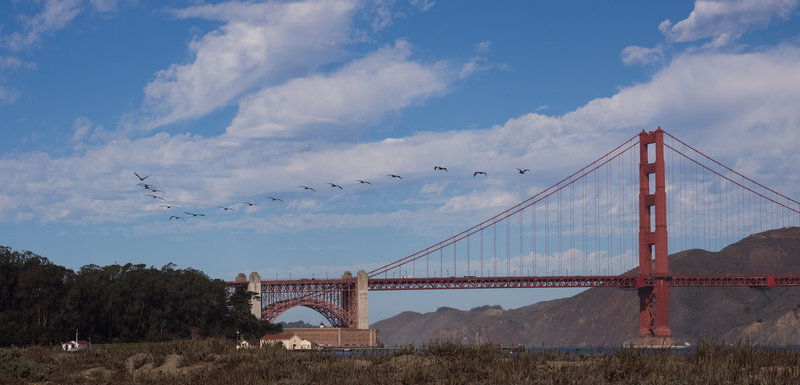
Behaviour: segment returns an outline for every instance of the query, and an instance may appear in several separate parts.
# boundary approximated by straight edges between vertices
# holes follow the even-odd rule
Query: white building
[[[247,349],[256,348],[262,346],[255,341],[242,340],[236,345],[236,349]]]
[[[84,349],[88,348],[92,345],[89,341],[81,340],[72,340],[74,341],[65,342],[61,344],[64,351],[75,351]]]
[[[302,339],[293,334],[265,334],[260,341],[260,346],[262,347],[269,344],[282,344],[285,349],[290,350],[305,350],[313,348],[313,343],[307,340]]]

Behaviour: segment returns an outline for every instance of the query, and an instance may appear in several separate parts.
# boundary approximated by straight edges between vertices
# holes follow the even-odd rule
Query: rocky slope
[[[592,288],[572,297],[539,303],[511,310],[483,307],[468,311],[445,308],[426,314],[406,312],[371,325],[380,330],[385,345],[418,344],[441,338],[507,344],[521,344],[532,346],[618,345],[635,339],[638,328],[638,298],[636,291],[613,288]],[[670,325],[677,344],[692,343],[703,337],[717,336],[727,341],[741,340],[770,345],[800,345],[800,287],[763,289],[741,287],[675,288],[670,289]],[[800,228],[794,227],[754,234],[716,253],[696,249],[670,255],[670,271],[674,274],[800,274]]]

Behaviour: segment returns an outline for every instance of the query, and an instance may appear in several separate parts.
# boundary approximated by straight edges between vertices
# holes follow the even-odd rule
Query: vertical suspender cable
[[[557,199],[558,197],[558,202],[557,209],[558,207],[557,217],[557,221],[558,227],[557,231],[558,239],[558,275],[562,275],[562,236],[563,232],[561,219],[562,215],[561,206],[561,189],[559,189]]]
[[[575,273],[575,269],[574,252],[575,248],[574,243],[574,184],[570,184],[570,245],[570,251],[571,269],[573,276]]]
[[[519,251],[520,252],[519,257],[520,272],[520,276],[522,276],[524,264],[523,266],[523,217],[524,211],[520,211],[518,214],[519,220],[519,236],[518,234],[520,244]]]
[[[583,265],[582,274],[587,275],[586,268],[587,270],[587,261],[586,259],[588,251],[587,241],[586,226],[587,217],[586,210],[587,201],[586,194],[586,175],[582,179],[582,184],[583,194],[582,198],[583,216],[582,226],[583,228],[582,232],[583,238],[582,246],[583,254]]]
[[[682,156],[679,156],[680,169],[679,173],[680,187],[681,215],[681,224],[679,227],[681,230],[681,250],[687,250],[686,237],[687,232],[686,225],[685,213],[686,209],[686,202],[684,193],[686,188],[685,180],[684,159]]]
[[[456,273],[457,269],[456,254],[457,252],[456,243],[454,240],[453,245],[453,259],[454,263],[453,270],[453,274],[454,278],[457,274]]]
[[[493,225],[493,276],[497,277],[497,247],[496,242],[497,238],[496,225],[496,221]]]
[[[613,249],[613,235],[611,230],[612,226],[611,194],[611,167],[607,165],[606,168],[607,172],[606,173],[606,207],[607,229],[607,233],[606,235],[608,251],[607,258],[607,269],[605,274],[609,275],[613,275],[611,268],[611,261]]]
[[[697,221],[698,204],[697,181],[697,170],[696,163],[692,162],[690,163],[691,169],[692,201],[692,221],[693,239],[693,243],[692,248],[700,248],[698,240],[699,232]]]
[[[550,262],[549,243],[550,239],[549,234],[549,197],[546,197],[544,201],[545,201],[545,219],[544,217],[545,223],[545,260],[546,264],[545,269],[545,275],[550,275],[549,262]]]
[[[536,276],[536,255],[537,251],[536,244],[536,205],[531,206],[532,216],[532,246],[533,254],[532,259],[533,267],[532,265],[533,272],[533,276]]]
[[[595,181],[594,185],[595,191],[594,195],[595,211],[595,217],[594,215],[595,223],[595,257],[595,274],[600,276],[599,261],[599,198],[599,170],[594,171],[595,175]]]
[[[631,214],[630,218],[631,228],[631,266],[633,267],[637,266],[637,254],[636,239],[637,229],[636,216],[638,200],[636,194],[631,197]],[[636,178],[636,174],[635,159],[636,151],[631,151],[630,174],[630,185],[627,190],[632,194],[634,194],[637,179]]]
[[[619,273],[625,272],[623,263],[624,249],[624,244],[625,246],[624,237],[625,232],[624,219],[624,211],[625,206],[624,199],[624,189],[623,185],[624,165],[623,158],[619,158],[619,181],[620,221],[619,225],[620,237],[620,242],[619,247],[620,251],[619,266]]]
[[[510,218],[506,216],[505,222],[506,220],[506,236],[507,240],[506,245],[506,259],[507,269],[506,276],[510,276],[510,222]]]
[[[716,239],[716,251],[722,250],[721,249],[719,233],[721,229],[720,222],[720,191],[721,179],[717,177],[717,183],[714,183],[714,189],[713,194],[715,198],[714,208],[715,206],[714,215],[715,219],[714,232],[714,236]]]

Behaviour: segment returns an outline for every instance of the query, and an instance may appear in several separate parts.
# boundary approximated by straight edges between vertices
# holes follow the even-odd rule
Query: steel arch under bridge
[[[358,321],[356,317],[356,289],[357,283],[356,279],[333,279],[329,280],[301,279],[302,280],[261,281],[261,319],[274,322],[276,318],[289,309],[300,306],[307,307],[318,312],[326,318],[333,327],[350,328],[357,327]]]

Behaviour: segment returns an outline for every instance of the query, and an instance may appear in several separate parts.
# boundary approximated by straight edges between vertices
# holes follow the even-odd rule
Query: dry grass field
[[[796,351],[765,349],[743,345],[730,346],[715,342],[704,342],[691,352],[621,348],[609,353],[571,354],[556,349],[533,353],[510,353],[491,345],[463,345],[451,343],[438,343],[421,350],[411,347],[381,354],[351,354],[346,356],[331,352],[289,352],[276,347],[265,349],[235,350],[231,341],[220,340],[184,341],[131,345],[96,345],[86,351],[64,352],[55,347],[0,348],[0,384],[328,384],[705,384],[800,384],[800,353]]]

